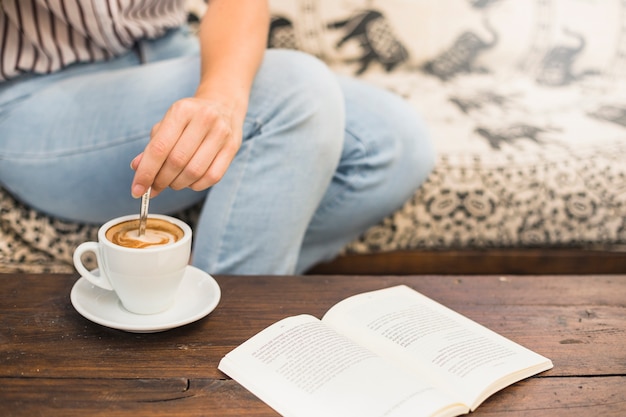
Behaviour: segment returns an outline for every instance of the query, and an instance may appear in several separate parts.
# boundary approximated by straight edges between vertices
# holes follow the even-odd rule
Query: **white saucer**
[[[131,313],[122,306],[115,292],[102,289],[93,285],[86,279],[81,277],[73,286],[70,296],[72,304],[81,315],[94,322],[111,328],[138,333],[149,333],[163,331],[184,325],[199,320],[215,309],[221,297],[220,287],[212,276],[192,266],[188,266],[178,291],[174,305],[166,311],[157,314],[143,315]],[[97,270],[92,271],[97,274]]]

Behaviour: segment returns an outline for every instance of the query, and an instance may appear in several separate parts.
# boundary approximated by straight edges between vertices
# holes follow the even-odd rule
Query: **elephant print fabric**
[[[371,9],[356,11],[344,18],[336,19],[324,23],[323,32],[338,33],[340,37],[333,46],[336,50],[340,51],[350,43],[355,44],[359,52],[357,56],[346,60],[347,63],[355,63],[359,65],[354,74],[359,75],[366,71],[372,64],[378,63],[385,71],[389,72],[409,59],[409,51],[394,33],[391,24],[382,12]],[[277,48],[300,49],[302,46],[298,40],[298,33],[306,32],[304,38],[320,34],[318,29],[297,27],[288,16],[277,15],[272,17],[268,42],[268,47]],[[316,9],[310,4],[304,15],[314,17]]]
[[[484,73],[488,70],[475,66],[475,61],[482,51],[492,48],[498,43],[498,35],[488,22],[485,20],[485,27],[492,36],[492,40],[487,40],[483,39],[476,34],[470,31],[462,33],[449,49],[431,61],[427,62],[424,66],[424,71],[439,78],[444,81],[451,79],[457,74],[478,72],[479,73]]]
[[[272,16],[270,24],[270,27],[268,39],[268,47],[274,48],[293,49],[298,49],[299,47],[296,38],[292,21],[285,17],[281,16]]]
[[[362,74],[372,62],[378,62],[389,72],[399,64],[407,60],[409,55],[407,50],[394,34],[390,24],[381,12],[374,10],[365,10],[354,15],[344,20],[335,21],[328,24],[329,29],[343,30],[343,36],[337,43],[336,47],[340,48],[347,42],[353,40],[359,43],[362,53],[361,57],[354,59],[361,64],[356,74]]]
[[[581,34],[568,30],[564,30],[564,33],[575,40],[576,44],[574,46],[562,45],[556,45],[548,51],[542,61],[537,79],[537,83],[549,86],[561,86],[568,85],[590,75],[596,75],[600,72],[592,70],[587,70],[577,74],[573,74],[573,66],[577,58],[584,50],[586,46],[585,38]]]

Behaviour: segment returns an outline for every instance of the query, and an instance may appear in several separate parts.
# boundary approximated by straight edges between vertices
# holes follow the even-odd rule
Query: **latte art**
[[[116,244],[127,247],[142,248],[152,246],[165,245],[176,241],[175,237],[168,233],[160,230],[153,230],[147,229],[143,235],[139,237],[137,230],[128,230],[122,231],[114,235],[112,241]]]
[[[145,248],[170,244],[176,242],[182,238],[184,234],[183,230],[176,225],[162,219],[148,218],[145,233],[139,237],[139,220],[132,220],[116,224],[107,230],[106,234],[106,238],[113,243],[122,246],[130,248]]]

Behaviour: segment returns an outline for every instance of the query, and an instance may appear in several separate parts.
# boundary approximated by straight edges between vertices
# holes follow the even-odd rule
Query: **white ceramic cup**
[[[138,219],[138,215],[123,216],[110,220],[98,229],[98,242],[85,242],[78,246],[73,255],[74,264],[80,275],[98,287],[108,290],[115,291],[123,306],[130,312],[140,314],[154,314],[164,311],[173,305],[177,291],[189,263],[192,237],[192,230],[187,224],[178,219],[169,216],[152,214],[148,218],[158,218],[168,221],[181,228],[184,234],[180,240],[166,245],[143,248],[130,248],[114,244],[106,238],[107,230],[118,223]],[[88,252],[95,253],[99,273],[95,274],[84,266],[81,257]]]

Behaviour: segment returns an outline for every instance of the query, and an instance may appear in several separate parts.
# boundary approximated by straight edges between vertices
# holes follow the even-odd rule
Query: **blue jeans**
[[[202,213],[194,233],[193,264],[213,274],[301,274],[316,263],[333,257],[350,241],[402,205],[425,179],[434,165],[434,152],[422,123],[407,103],[397,96],[354,79],[338,77],[317,59],[296,51],[268,50],[254,83],[244,125],[242,146],[221,182],[203,192],[166,190],[151,202],[151,212],[172,213],[203,201]],[[196,38],[183,30],[173,31],[159,40],[142,42],[137,50],[108,62],[75,65],[53,75],[24,77],[0,84],[0,184],[25,204],[50,215],[79,222],[102,223],[117,216],[138,212],[140,203],[130,197],[130,184],[134,173],[129,166],[131,159],[143,150],[149,140],[151,128],[175,100],[193,95],[199,78],[199,58]]]

